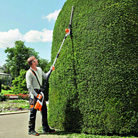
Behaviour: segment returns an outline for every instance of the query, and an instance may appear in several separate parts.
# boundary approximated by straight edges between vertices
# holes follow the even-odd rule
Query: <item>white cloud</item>
[[[51,42],[52,40],[53,30],[51,30],[43,29],[42,31],[32,30],[31,30],[25,34],[24,35],[19,32],[19,29],[12,29],[14,30],[10,30],[6,32],[0,32],[0,48],[4,48],[2,49],[9,47],[13,47],[15,45],[15,41],[22,40],[20,41],[31,42]]]
[[[24,35],[24,40],[27,42],[51,42],[52,40],[53,31],[51,30],[44,29],[40,32],[41,31],[32,30],[28,32]]]
[[[15,42],[15,41],[19,40],[23,40],[22,34],[19,32],[19,29],[13,29],[15,30],[10,30],[7,32],[0,32],[0,48],[13,47]]]
[[[44,16],[43,15],[43,19],[48,19],[48,21],[54,20],[54,22],[57,18],[59,13],[60,13],[61,9],[57,10],[54,11],[56,12],[52,13],[48,14],[50,15]]]

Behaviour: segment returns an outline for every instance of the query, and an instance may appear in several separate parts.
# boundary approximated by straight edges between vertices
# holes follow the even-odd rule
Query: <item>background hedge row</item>
[[[65,35],[64,30],[68,27],[72,6],[74,6],[74,11],[72,25],[72,37],[68,36],[64,44],[55,66],[55,70],[50,77],[50,90],[49,94],[50,112],[49,121],[51,126],[69,131],[78,132],[83,132],[95,134],[138,134],[138,60],[138,0],[102,0],[98,1],[92,0],[67,0],[62,9],[55,24],[53,35],[52,52],[52,62],[53,62],[60,46]]]

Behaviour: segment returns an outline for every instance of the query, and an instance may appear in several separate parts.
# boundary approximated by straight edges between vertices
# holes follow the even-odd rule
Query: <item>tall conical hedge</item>
[[[138,134],[138,5],[138,0],[102,0],[98,1],[94,0],[67,0],[62,9],[55,24],[53,35],[52,52],[52,62],[53,62],[60,46],[65,35],[64,30],[68,27],[72,6],[74,6],[74,11],[72,23],[72,37],[68,36],[64,44],[55,66],[55,71],[51,73],[50,82],[49,105],[50,109],[49,122],[51,126],[69,131],[78,132],[85,132],[95,134]]]

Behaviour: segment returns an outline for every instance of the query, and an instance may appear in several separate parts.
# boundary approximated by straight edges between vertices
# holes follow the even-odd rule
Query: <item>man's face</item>
[[[36,67],[38,64],[38,59],[35,58],[32,62],[32,65],[33,63]]]

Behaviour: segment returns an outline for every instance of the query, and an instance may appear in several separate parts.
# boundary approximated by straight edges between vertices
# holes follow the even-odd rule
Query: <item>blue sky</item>
[[[3,51],[8,47],[15,47],[14,42],[20,40],[24,41],[25,46],[28,47],[34,48],[35,51],[40,53],[39,54],[40,58],[48,59],[50,62],[51,56],[52,36],[55,22],[58,15],[63,6],[66,1],[67,0],[0,0],[0,66],[2,66],[5,62],[7,54]]]

